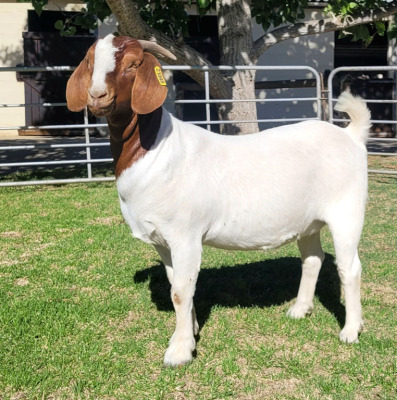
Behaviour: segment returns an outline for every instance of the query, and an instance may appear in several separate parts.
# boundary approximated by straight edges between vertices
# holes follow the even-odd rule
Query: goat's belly
[[[230,250],[266,250],[282,246],[283,245],[298,240],[303,237],[309,236],[321,230],[324,225],[323,221],[315,220],[308,224],[304,225],[278,226],[265,226],[261,224],[253,226],[249,226],[236,224],[232,229],[230,229],[233,224],[226,229],[218,229],[213,226],[203,238],[203,244],[208,246]],[[226,228],[227,224],[223,225]]]
[[[257,240],[248,241],[241,238],[219,237],[208,240],[204,240],[203,244],[207,246],[214,247],[221,249],[230,250],[267,250],[279,247],[283,245],[296,240],[299,238],[299,234],[295,233],[290,234],[269,240],[264,239],[259,241]]]

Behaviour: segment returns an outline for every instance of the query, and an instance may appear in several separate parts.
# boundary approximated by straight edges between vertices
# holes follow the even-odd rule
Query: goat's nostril
[[[108,94],[107,92],[101,92],[94,90],[89,90],[89,94],[92,99],[96,100],[105,98]]]

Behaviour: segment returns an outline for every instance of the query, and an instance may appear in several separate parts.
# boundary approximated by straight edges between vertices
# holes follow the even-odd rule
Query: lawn
[[[151,247],[133,239],[120,214],[115,183],[9,188],[0,188],[0,399],[131,399],[135,400],[162,399],[333,399],[397,399],[397,233],[397,178],[371,175],[366,222],[359,250],[363,266],[362,292],[365,327],[358,345],[339,344],[338,335],[344,320],[343,300],[334,264],[332,243],[326,230],[322,236],[327,255],[317,287],[315,310],[309,318],[297,321],[289,319],[284,315],[296,296],[300,275],[299,253],[295,244],[267,252],[228,252],[205,248],[195,300],[201,330],[195,359],[191,364],[177,369],[163,368],[163,356],[175,324],[175,317],[169,297],[169,285],[157,254]]]

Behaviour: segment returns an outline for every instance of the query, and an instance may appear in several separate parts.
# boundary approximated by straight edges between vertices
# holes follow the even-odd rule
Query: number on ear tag
[[[154,69],[158,80],[161,86],[166,86],[166,82],[164,78],[163,74],[160,67],[156,66]]]

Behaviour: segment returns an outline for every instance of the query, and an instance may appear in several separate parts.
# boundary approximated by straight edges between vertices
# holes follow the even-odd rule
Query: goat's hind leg
[[[345,325],[339,335],[341,342],[352,343],[358,343],[358,336],[363,329],[364,323],[363,323],[360,291],[361,281],[361,264],[357,250],[356,250],[354,255],[344,260],[341,259],[337,260],[338,268],[338,272],[344,289],[345,295],[346,318]]]
[[[302,264],[302,274],[297,299],[294,305],[288,310],[287,315],[292,318],[302,318],[311,313],[313,309],[313,300],[318,277],[324,257],[324,253],[321,246],[320,237],[320,231],[314,234],[298,240],[298,246],[301,254]]]
[[[345,324],[339,336],[340,340],[347,343],[357,343],[359,334],[363,328],[360,293],[361,279],[361,264],[357,250],[364,221],[364,206],[365,202],[360,203],[355,197],[353,201],[345,202],[337,209],[332,218],[328,223],[334,243],[337,269],[344,290],[346,314],[346,319]]]
[[[340,341],[348,343],[357,343],[359,334],[363,328],[363,324],[360,292],[361,278],[361,264],[357,250],[361,229],[360,223],[353,223],[354,227],[350,230],[345,226],[337,227],[330,225],[330,228],[333,238],[336,256],[336,262],[339,276],[344,290],[346,314],[345,326],[340,333]]]
[[[195,246],[191,244],[183,245],[171,250],[173,274],[172,278],[171,297],[175,309],[176,317],[176,328],[171,338],[169,346],[165,354],[164,363],[167,366],[176,366],[186,364],[192,360],[192,353],[195,348],[194,332],[198,327],[194,312],[193,299],[194,294],[201,261],[201,243]]]

